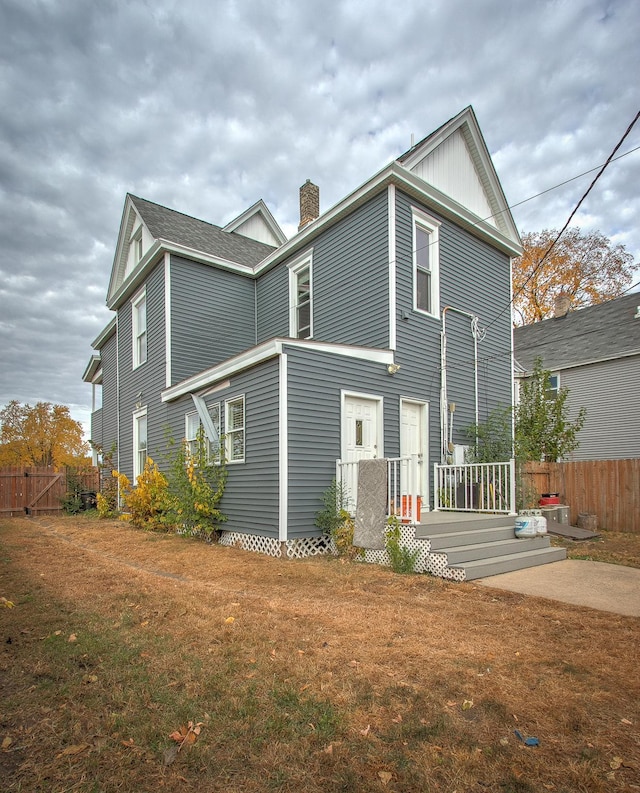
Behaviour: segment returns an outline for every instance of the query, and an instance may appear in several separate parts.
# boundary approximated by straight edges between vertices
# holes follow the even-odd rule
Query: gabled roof
[[[228,223],[223,229],[226,233],[235,231],[240,234],[268,244],[279,246],[286,242],[287,238],[265,203],[262,198],[236,218]]]
[[[469,106],[400,156],[398,160],[402,165],[471,211],[484,221],[493,225],[511,241],[520,244],[520,238],[486,144],[472,107]]]
[[[137,223],[141,223],[154,242],[148,250],[151,256],[157,252],[159,241],[167,242],[189,251],[196,251],[251,269],[274,250],[275,246],[265,244],[233,231],[225,231],[220,227],[127,193],[106,302],[113,308],[113,301],[123,284],[133,273],[126,273],[126,269],[131,233]],[[136,267],[134,273],[141,268]]]
[[[606,302],[570,312],[563,317],[552,318],[514,329],[514,342],[515,356],[519,364],[528,371],[532,371],[535,359],[540,356],[546,369],[554,371],[586,364],[640,354],[640,293],[632,293]]]

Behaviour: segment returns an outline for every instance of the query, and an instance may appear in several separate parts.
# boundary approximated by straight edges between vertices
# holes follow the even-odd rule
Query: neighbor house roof
[[[221,256],[230,261],[253,267],[273,251],[274,247],[254,240],[232,231],[225,231],[220,227],[138,197],[129,194],[133,204],[153,237],[157,239],[162,239],[217,256]]]
[[[640,353],[640,293],[632,293],[603,303],[569,312],[564,316],[552,318],[514,329],[514,345],[516,361],[528,371],[532,371],[536,358],[541,357],[545,368],[552,371],[623,357]]]

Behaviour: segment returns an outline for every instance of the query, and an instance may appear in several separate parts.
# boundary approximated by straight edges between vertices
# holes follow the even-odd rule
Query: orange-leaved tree
[[[615,245],[599,231],[584,233],[577,227],[570,227],[563,234],[540,266],[545,253],[557,236],[557,230],[546,230],[522,234],[524,251],[522,256],[514,260],[513,269],[514,312],[516,325],[528,324],[542,320],[552,315],[555,299],[562,292],[571,299],[572,310],[605,301],[621,295],[631,283],[634,269],[633,257],[621,244]]]
[[[81,465],[90,462],[88,457],[89,445],[83,439],[83,428],[81,423],[71,418],[68,406],[46,402],[39,402],[33,406],[12,400],[0,412],[0,466],[48,466]]]

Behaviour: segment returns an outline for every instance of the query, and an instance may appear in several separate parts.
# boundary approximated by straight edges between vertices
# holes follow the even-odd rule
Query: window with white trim
[[[290,266],[290,281],[289,285],[290,295],[290,337],[303,339],[311,338],[313,334],[312,324],[312,261],[310,256],[306,256]]]
[[[414,310],[433,316],[439,316],[439,223],[414,208],[413,213],[413,298]]]
[[[227,463],[244,462],[245,458],[245,404],[244,395],[225,401],[225,447]]]
[[[560,378],[559,374],[550,374],[546,383],[545,384],[545,398],[548,400],[555,400],[557,399],[560,387]]]
[[[131,244],[133,249],[133,253],[134,265],[142,259],[143,253],[143,247],[142,226],[140,226],[134,233],[131,239]]]
[[[133,369],[146,362],[147,358],[147,329],[146,306],[146,290],[144,290],[131,300],[132,306],[132,327],[133,349]]]
[[[133,467],[134,481],[144,470],[148,454],[147,431],[147,408],[145,407],[138,410],[133,413]]]
[[[215,464],[220,462],[220,403],[215,403],[207,407],[214,433],[214,439],[210,438],[203,424],[197,411],[190,412],[185,415],[185,441],[192,457],[197,457],[198,453],[198,434],[202,428],[204,432],[204,438],[206,446],[208,464]]]

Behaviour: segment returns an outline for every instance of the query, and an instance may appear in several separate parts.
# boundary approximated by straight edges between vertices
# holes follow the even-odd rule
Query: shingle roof
[[[225,232],[219,227],[130,194],[131,200],[154,238],[159,238],[195,249],[202,252],[244,265],[255,266],[273,251],[274,247],[251,239],[234,232]]]
[[[568,313],[565,317],[553,318],[516,328],[514,332],[514,345],[516,361],[528,371],[532,370],[536,357],[541,356],[545,368],[553,371],[573,366],[640,352],[640,293],[632,293],[609,301]]]

